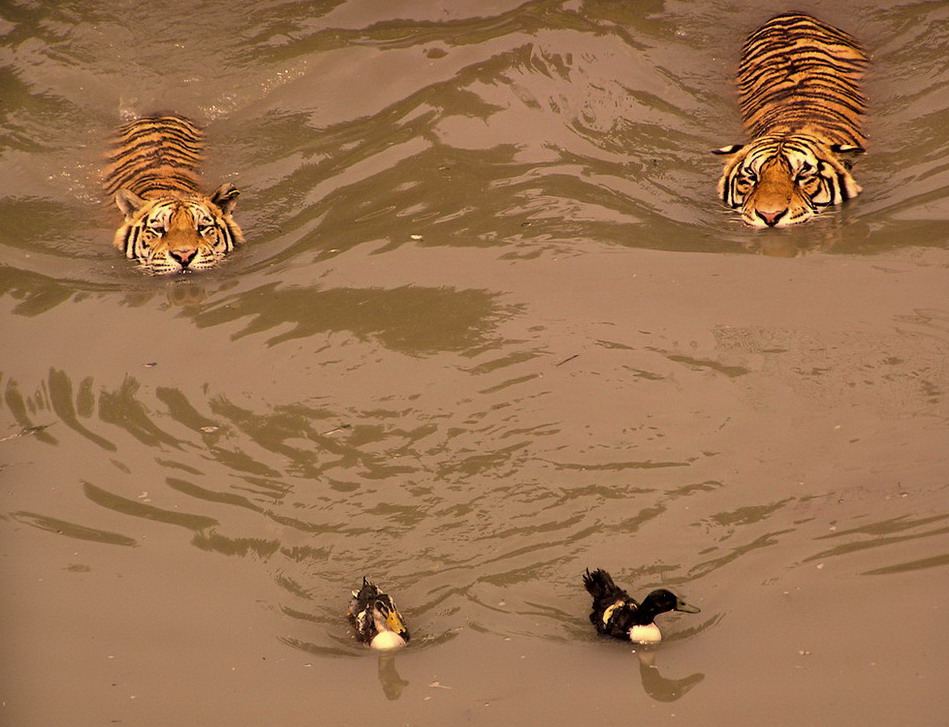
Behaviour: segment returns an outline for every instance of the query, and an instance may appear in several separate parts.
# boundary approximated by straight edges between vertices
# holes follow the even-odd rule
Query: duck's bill
[[[386,618],[386,622],[389,629],[399,635],[407,642],[409,639],[409,634],[401,615],[397,611],[393,610],[388,613]]]
[[[695,606],[689,604],[683,601],[679,600],[676,606],[675,610],[680,612],[696,614],[701,612],[701,609]]]

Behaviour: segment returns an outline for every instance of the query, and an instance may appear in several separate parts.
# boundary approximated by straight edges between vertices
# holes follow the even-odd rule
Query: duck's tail
[[[358,614],[366,608],[373,600],[379,596],[379,591],[377,587],[364,576],[362,585],[360,589],[352,591],[352,598],[348,610],[348,615],[352,621],[357,618]]]
[[[591,571],[587,568],[583,576],[584,586],[593,598],[595,604],[605,603],[610,604],[622,599],[628,598],[628,594],[622,589],[616,586],[610,574],[606,570],[598,569]]]
[[[378,588],[364,576],[361,588],[357,591],[353,591],[353,597],[363,601],[369,600],[378,596],[380,592]]]

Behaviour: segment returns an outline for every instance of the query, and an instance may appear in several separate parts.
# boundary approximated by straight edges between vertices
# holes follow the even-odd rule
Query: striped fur
[[[201,161],[202,132],[190,121],[174,114],[134,120],[119,129],[104,177],[105,188],[125,217],[116,234],[113,243],[130,259],[136,260],[148,272],[159,274],[211,268],[244,240],[241,230],[232,216],[240,192],[231,184],[223,184],[210,196],[199,191],[198,167]]]
[[[853,37],[806,14],[788,14],[775,17],[749,36],[743,46],[737,79],[744,128],[752,140],[748,145],[727,146],[714,152],[728,156],[717,190],[725,205],[740,211],[744,223],[759,227],[785,226],[806,221],[825,208],[856,196],[862,190],[851,175],[849,158],[864,151],[865,138],[859,129],[866,102],[858,86],[869,58]]]

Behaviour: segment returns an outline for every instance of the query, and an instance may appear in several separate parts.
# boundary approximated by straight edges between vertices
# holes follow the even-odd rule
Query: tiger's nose
[[[169,254],[184,268],[188,267],[197,254],[197,249],[174,249],[169,250]]]
[[[756,209],[755,213],[767,226],[771,227],[775,226],[784,215],[788,212],[787,208],[774,211]]]

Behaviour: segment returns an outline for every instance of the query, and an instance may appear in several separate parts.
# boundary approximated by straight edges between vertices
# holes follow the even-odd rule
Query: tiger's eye
[[[805,182],[813,180],[817,175],[816,169],[810,165],[804,165],[799,171],[797,175],[797,181]]]

